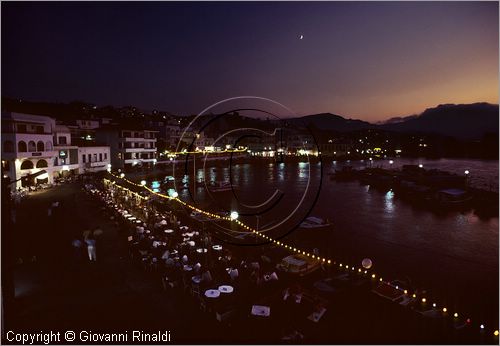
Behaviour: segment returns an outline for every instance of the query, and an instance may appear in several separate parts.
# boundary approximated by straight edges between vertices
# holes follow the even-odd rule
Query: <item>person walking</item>
[[[86,238],[85,242],[87,245],[87,247],[89,259],[92,262],[96,262],[96,241],[93,235],[91,234]]]

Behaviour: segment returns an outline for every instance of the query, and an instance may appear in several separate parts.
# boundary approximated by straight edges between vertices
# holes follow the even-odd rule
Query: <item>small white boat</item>
[[[294,274],[301,276],[308,274],[320,268],[320,262],[301,255],[291,255],[282,259],[281,263],[277,264],[276,268],[287,273]]]
[[[212,219],[206,215],[200,212],[194,211],[192,213],[191,211],[190,217],[198,221],[203,222],[208,221],[212,221]]]
[[[210,191],[215,192],[224,192],[231,191],[234,189],[238,189],[238,186],[237,186],[226,181],[217,181],[219,182],[214,182],[214,183],[210,185]]]
[[[308,217],[300,224],[300,228],[309,229],[324,228],[328,227],[332,224],[327,220],[326,221],[321,218],[317,217],[314,217],[310,216],[312,217]]]

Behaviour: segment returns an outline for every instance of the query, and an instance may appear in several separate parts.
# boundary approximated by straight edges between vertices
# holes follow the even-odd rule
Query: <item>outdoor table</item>
[[[168,234],[170,234],[174,232],[174,230],[172,229],[166,229],[164,232]]]
[[[206,253],[208,250],[205,248],[198,248],[196,251],[199,253]]]
[[[221,295],[220,294],[219,290],[211,289],[209,289],[205,291],[205,296],[208,298],[217,298]]]
[[[202,280],[201,276],[199,275],[194,275],[196,276],[192,276],[192,281],[197,284],[199,284]]]
[[[222,293],[231,293],[235,290],[234,289],[232,286],[228,285],[222,285],[220,286],[219,286],[218,290]]]
[[[214,245],[213,244],[212,249],[216,251],[220,251],[222,250],[222,246],[220,245]]]
[[[253,305],[252,307],[251,314],[255,316],[269,317],[270,315],[270,307],[266,306],[257,305]]]
[[[188,226],[180,226],[179,229],[182,230],[186,231],[190,229],[189,228]]]
[[[141,224],[143,222],[140,220],[136,220],[137,225],[138,224]]]
[[[195,242],[193,241],[188,241],[188,245],[193,246],[195,246]]]
[[[192,269],[192,266],[188,265],[184,265],[183,268],[184,271],[192,271],[193,267]]]
[[[316,323],[319,321],[326,311],[326,308],[322,307],[319,311],[316,311],[309,315],[308,318],[310,320]]]

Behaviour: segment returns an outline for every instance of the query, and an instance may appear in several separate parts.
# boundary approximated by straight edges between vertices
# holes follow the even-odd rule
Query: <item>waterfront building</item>
[[[17,188],[34,184],[37,182],[53,182],[53,172],[58,169],[54,165],[54,159],[57,155],[53,145],[53,130],[55,127],[55,120],[49,117],[9,112],[2,112],[2,170],[5,178],[7,178],[11,181],[17,181],[10,187]],[[44,172],[36,177],[25,179],[20,179],[42,171]]]
[[[96,147],[85,147],[84,151],[98,154],[94,157],[100,158],[99,153],[103,153],[103,163],[89,169],[85,164],[79,160],[80,150],[78,146],[72,144],[71,130],[68,126],[57,124],[54,118],[46,116],[8,112],[2,112],[2,170],[5,178],[14,183],[9,186],[14,189],[46,183],[51,184],[58,178],[90,171],[96,171],[102,169],[107,169],[109,162],[109,147],[102,146]]]
[[[158,131],[142,128],[138,125],[107,125],[97,130],[96,135],[97,142],[106,144],[110,149],[110,162],[113,168],[128,169],[135,167],[151,167],[156,163],[157,157],[157,149],[156,144]]]
[[[70,129],[66,126],[57,124],[54,128],[53,133],[53,140],[55,153],[55,157],[53,159],[54,170],[53,174],[55,178],[60,178],[79,173],[78,152],[78,146],[71,144],[71,134]]]

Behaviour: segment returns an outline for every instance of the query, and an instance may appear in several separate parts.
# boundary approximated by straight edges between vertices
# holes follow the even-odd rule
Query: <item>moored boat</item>
[[[302,255],[291,255],[282,259],[281,263],[277,264],[276,268],[287,273],[302,276],[309,274],[320,268],[320,263],[317,261]]]
[[[231,191],[238,188],[239,187],[226,181],[219,181],[211,184],[209,189],[213,192],[224,192]]]
[[[300,225],[300,228],[309,229],[320,229],[329,227],[331,224],[328,219],[326,220],[322,219],[322,218],[310,216],[311,217],[307,217]]]

